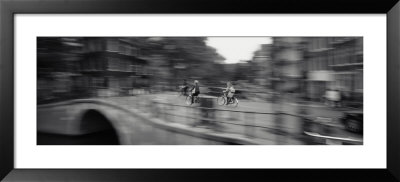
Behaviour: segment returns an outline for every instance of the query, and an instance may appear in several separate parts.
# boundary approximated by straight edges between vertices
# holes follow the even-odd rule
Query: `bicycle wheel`
[[[217,101],[218,105],[224,105],[226,102],[226,98],[223,96],[221,96],[217,98]]]
[[[191,97],[190,95],[186,97],[185,103],[188,105],[192,105],[192,95]]]
[[[232,103],[231,103],[233,107],[237,107],[238,105],[238,99],[236,98],[231,98],[233,99]]]
[[[178,96],[187,96],[186,92],[182,89],[181,89],[178,94]]]

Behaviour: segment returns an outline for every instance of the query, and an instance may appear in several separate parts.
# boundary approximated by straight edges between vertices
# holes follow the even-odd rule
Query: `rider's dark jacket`
[[[199,85],[197,84],[196,84],[193,89],[194,89],[194,93],[200,93]]]

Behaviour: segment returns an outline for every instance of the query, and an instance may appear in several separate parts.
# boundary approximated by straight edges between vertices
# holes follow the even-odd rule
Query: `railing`
[[[141,112],[146,113],[150,116],[158,118],[165,122],[178,123],[200,128],[207,127],[203,132],[208,132],[228,134],[237,134],[251,140],[268,140],[278,144],[359,144],[363,143],[362,139],[349,138],[345,136],[335,135],[335,131],[344,129],[334,125],[334,119],[321,117],[311,118],[301,106],[296,113],[272,112],[265,112],[243,111],[224,108],[214,108],[191,105],[193,106],[175,104],[162,102],[159,100],[152,100],[150,95],[149,97],[129,97],[129,99],[121,97],[115,102],[102,99],[81,99],[68,101],[60,103],[43,105],[40,108],[54,107],[60,105],[66,105],[88,103],[103,104],[122,109],[124,109],[129,112],[134,108]],[[216,101],[213,98],[208,101]],[[204,98],[201,102],[205,101]]]
[[[217,108],[213,108],[197,106],[180,105],[153,100],[139,107],[147,108],[155,117],[160,118],[167,122],[172,122],[179,123],[196,127],[204,127],[214,132],[218,132],[238,134],[248,138],[267,140],[272,140],[279,144],[341,144],[345,143],[350,144],[362,144],[362,141],[350,142],[354,139],[349,139],[337,137],[331,137],[328,141],[341,141],[339,142],[325,142],[328,140],[320,141],[321,137],[329,137],[329,135],[325,135],[341,128],[330,125],[331,122],[320,122],[300,112],[296,114],[280,112],[263,112],[245,111]],[[310,136],[310,133],[315,134]],[[346,143],[346,140],[351,141]],[[290,127],[289,125],[295,126]]]
[[[255,124],[251,124],[254,119],[254,114],[269,115],[274,115],[277,113],[267,113],[257,112],[243,111],[239,111],[224,109],[209,108],[205,107],[193,106],[188,106],[175,104],[165,103],[153,101],[153,105],[159,107],[153,107],[153,112],[157,113],[157,117],[162,117],[168,121],[176,121],[169,117],[177,117],[190,119],[194,121],[191,123],[185,123],[192,125],[201,124],[201,122],[207,122],[212,125],[217,123],[228,124],[232,125],[249,127],[269,129],[275,129],[272,127],[259,125]],[[227,120],[227,118],[222,117],[218,117],[221,112],[226,112],[235,113],[239,114],[244,115],[244,122],[240,123],[239,118],[243,118],[238,115],[234,115],[233,120]],[[174,113],[168,112],[175,110],[176,112],[176,107],[185,108],[185,115],[181,114]],[[245,128],[244,135],[250,137],[254,135],[247,129],[249,128]],[[218,127],[214,127],[213,129],[218,130]],[[228,114],[228,118],[232,118]],[[232,122],[236,120],[238,122]],[[219,113],[214,113],[218,111]]]
[[[306,131],[303,133],[318,140],[320,140],[320,143],[324,144],[328,144],[345,145],[361,145],[363,144],[363,140],[349,138],[341,137],[336,137],[324,135],[322,135],[318,133],[312,132],[308,132]]]

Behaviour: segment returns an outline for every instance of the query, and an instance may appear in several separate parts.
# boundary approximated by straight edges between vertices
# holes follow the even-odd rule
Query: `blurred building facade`
[[[303,73],[301,67],[304,61],[304,51],[305,39],[300,37],[273,37],[272,51],[271,56],[272,60],[271,65],[272,73],[270,79],[272,84],[272,88],[276,91],[281,92],[297,92],[300,86],[299,80],[303,78]]]
[[[255,82],[259,85],[263,86],[267,88],[270,88],[271,84],[271,79],[267,79],[272,75],[272,65],[271,67],[272,62],[271,62],[272,44],[262,44],[260,49],[255,52],[253,57],[252,60],[254,68],[253,67],[254,75],[254,82]]]
[[[216,82],[216,78],[224,74],[221,64],[225,58],[218,54],[215,48],[208,46],[206,42],[207,37],[39,37],[37,49],[38,59],[38,100],[51,100],[55,98],[63,98],[63,99],[94,96],[113,96],[131,94],[137,91],[149,91],[172,90],[185,79],[191,82],[196,79],[202,84]]]
[[[308,99],[316,101],[322,101],[327,90],[336,90],[340,91],[343,100],[352,101],[362,103],[363,97],[363,37],[274,37],[272,47],[270,67],[272,71],[270,79],[274,90],[278,92],[296,92]]]
[[[318,100],[322,98],[326,90],[338,90],[342,93],[343,99],[354,101],[362,101],[363,87],[363,41],[362,37],[306,37],[307,43],[305,54],[305,60],[302,68],[307,74],[307,97],[313,100]]]
[[[124,95],[132,93],[132,88],[137,88],[148,87],[151,74],[147,67],[148,63],[146,60],[139,58],[140,54],[140,47],[135,45],[130,38],[108,37],[101,38],[93,37],[84,38],[68,37],[64,38],[54,37],[40,37],[37,39],[38,83],[38,99],[39,101],[75,98],[97,96],[109,96]]]
[[[111,37],[107,38],[84,38],[83,42],[84,46],[84,58],[80,63],[80,70],[82,74],[81,80],[81,84],[89,90],[91,95],[98,96],[106,96],[127,95],[131,93],[133,88],[148,87],[150,74],[148,68],[145,66],[149,63],[145,60],[139,58],[140,49],[136,46],[127,38],[122,38]]]
[[[77,90],[76,79],[81,76],[79,69],[79,64],[83,59],[83,46],[81,38],[38,37],[37,40],[37,93],[38,101],[55,99],[61,97],[67,98],[74,97],[73,94]]]

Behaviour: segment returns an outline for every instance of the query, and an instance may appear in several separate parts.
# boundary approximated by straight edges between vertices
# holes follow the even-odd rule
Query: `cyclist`
[[[231,100],[235,92],[235,90],[231,82],[229,80],[227,83],[227,88],[225,90],[226,95],[227,99],[226,105],[231,102]]]
[[[194,82],[194,88],[193,86],[191,93],[192,91],[192,96],[191,100],[192,98],[191,102],[193,105],[194,101],[194,97],[199,95],[200,94],[199,83],[196,79]]]

